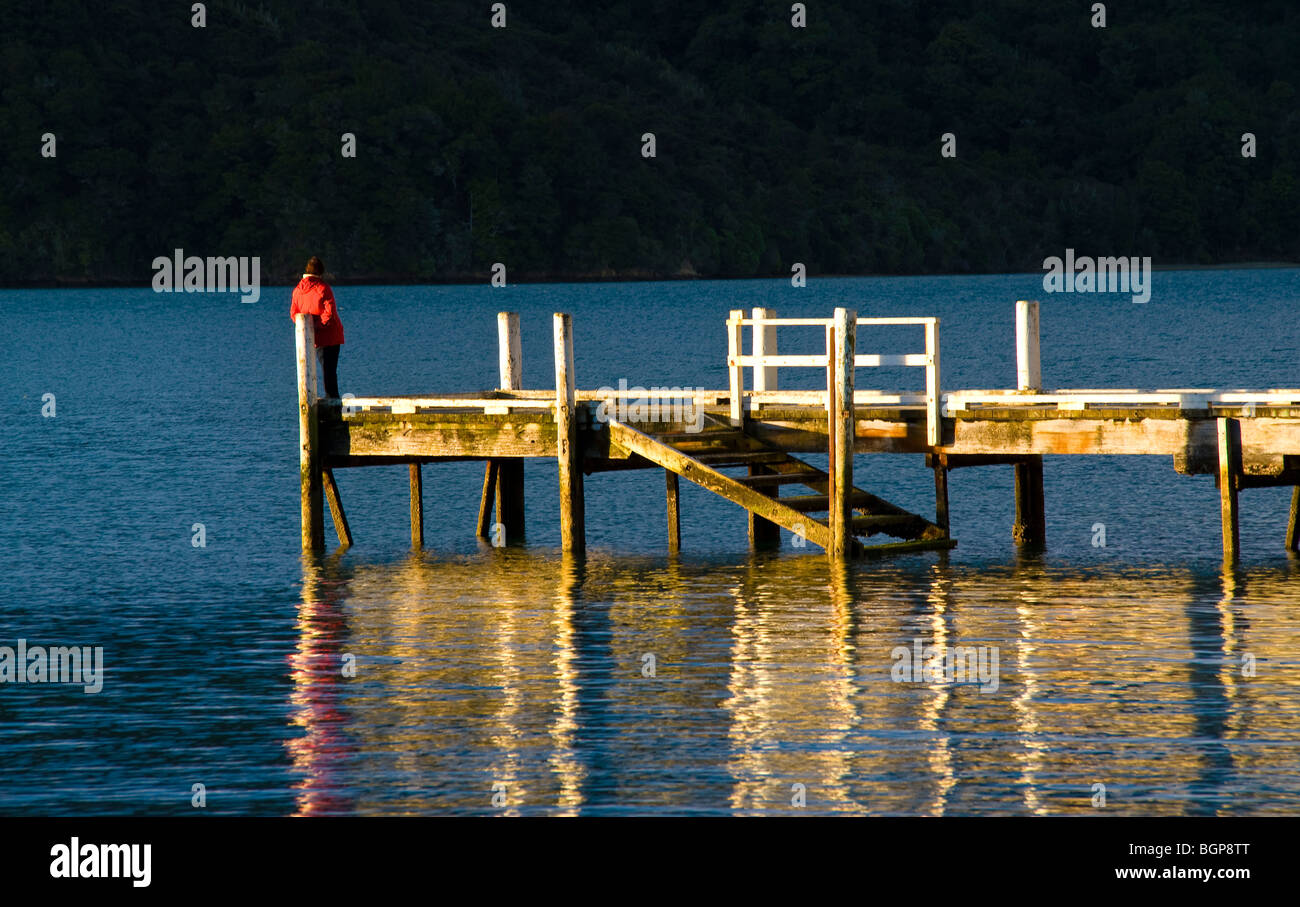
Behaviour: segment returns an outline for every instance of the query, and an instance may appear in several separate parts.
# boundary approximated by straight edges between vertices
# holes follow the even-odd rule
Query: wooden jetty
[[[562,546],[576,553],[585,549],[584,475],[626,469],[662,469],[665,473],[668,550],[680,549],[679,478],[683,478],[737,504],[747,512],[750,543],[759,548],[779,545],[781,527],[821,548],[833,559],[950,548],[948,471],[963,467],[1010,465],[1015,469],[1014,543],[1031,548],[1044,546],[1043,456],[1048,455],[1168,455],[1180,474],[1214,474],[1220,493],[1224,559],[1238,560],[1238,494],[1243,488],[1294,485],[1285,548],[1300,552],[1300,390],[1094,389],[1042,390],[1037,301],[1016,303],[1017,388],[998,390],[941,390],[939,319],[931,317],[863,318],[841,307],[829,319],[779,318],[769,310],[731,311],[726,326],[729,388],[721,389],[577,389],[570,314],[553,316],[555,388],[536,390],[522,388],[518,314],[498,314],[500,384],[493,390],[425,396],[350,397],[341,401],[319,398],[311,318],[296,317],[302,541],[304,551],[324,550],[323,500],[328,504],[341,546],[353,541],[332,471],[350,467],[402,464],[408,468],[412,546],[423,547],[422,465],[476,459],[486,464],[476,532],[496,544],[523,539],[525,531],[524,458],[557,460]],[[854,484],[854,454],[923,454],[935,476],[934,517],[912,513]],[[925,392],[885,392],[855,387],[858,369],[903,365],[925,370]],[[887,355],[861,351],[860,341],[888,328],[921,328],[925,345],[912,353]],[[777,330],[817,331],[824,337],[824,352],[810,356],[778,353]],[[778,372],[794,367],[825,371],[825,390],[779,389]],[[799,458],[801,454],[826,454],[825,471]],[[893,541],[868,545],[872,536],[889,536]]]

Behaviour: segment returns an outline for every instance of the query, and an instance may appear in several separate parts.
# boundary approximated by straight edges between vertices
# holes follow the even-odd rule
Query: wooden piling
[[[1239,559],[1239,532],[1238,495],[1242,470],[1242,454],[1239,422],[1235,419],[1219,418],[1217,422],[1218,460],[1217,482],[1220,493],[1223,557],[1226,564],[1236,564]]]
[[[1016,545],[1028,548],[1042,548],[1045,544],[1045,514],[1043,484],[1043,460],[1040,454],[1025,457],[1014,465],[1015,473],[1015,521],[1013,525],[1013,539]]]
[[[935,523],[944,531],[945,535],[950,535],[948,477],[948,467],[940,462],[934,457],[933,467],[935,488],[936,512]]]
[[[341,501],[333,473],[331,469],[322,469],[322,483],[325,496],[341,547],[345,548],[351,546],[353,542],[349,525]]]
[[[524,464],[521,458],[503,458],[495,461],[497,465],[495,488],[496,521],[502,525],[506,541],[522,540],[525,531]],[[523,388],[521,343],[519,315],[514,312],[498,312],[499,387],[503,390],[519,390]]]
[[[855,310],[836,308],[833,321],[832,378],[830,393],[831,410],[828,426],[830,441],[830,483],[829,494],[831,545],[828,553],[833,560],[844,560],[851,556],[854,540],[852,532],[852,509],[854,430],[854,384],[857,317]]]
[[[422,496],[422,476],[420,463],[409,463],[409,470],[411,543],[413,550],[422,550],[424,542]]]
[[[477,537],[485,539],[490,538],[491,534],[493,506],[496,495],[496,486],[499,468],[497,460],[488,460],[485,465],[484,481],[477,523]]]
[[[553,320],[556,396],[555,413],[557,436],[557,452],[562,550],[582,553],[585,549],[585,512],[581,453],[578,447],[578,429],[576,417],[576,398],[571,315],[555,312]]]
[[[748,526],[748,537],[751,547],[756,550],[769,550],[780,547],[780,527],[774,523],[751,510],[747,510]],[[774,470],[764,465],[751,463],[748,467],[748,473],[750,477],[773,474]],[[774,487],[771,493],[773,497],[779,497],[779,487]]]
[[[300,441],[300,507],[301,541],[303,551],[315,552],[324,551],[323,491],[318,439],[317,394],[315,383],[315,349],[312,316],[299,313],[295,318],[295,333]]]
[[[1285,546],[1288,551],[1300,552],[1300,485],[1296,485],[1293,489],[1287,528]]]
[[[780,547],[780,526],[752,512],[747,510],[748,538],[753,549],[770,549]],[[752,353],[757,357],[777,354],[777,327],[773,325],[757,325],[753,327]],[[757,391],[777,390],[778,370],[773,366],[754,366],[752,373],[752,390]],[[752,319],[758,321],[777,317],[775,310],[755,306],[752,310]],[[769,474],[771,470],[756,464],[751,464],[748,471],[750,476]]]
[[[667,521],[668,529],[668,549],[670,554],[679,554],[681,542],[680,527],[680,511],[679,482],[677,474],[665,468]]]

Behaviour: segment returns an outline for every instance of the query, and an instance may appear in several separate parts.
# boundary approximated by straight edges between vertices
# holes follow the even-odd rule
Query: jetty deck
[[[950,547],[948,473],[953,468],[1009,465],[1016,471],[1014,543],[1032,548],[1044,546],[1043,456],[1050,455],[1168,455],[1179,474],[1214,474],[1220,494],[1224,560],[1238,560],[1238,493],[1245,488],[1294,485],[1285,548],[1300,551],[1300,389],[1042,389],[1036,301],[1016,303],[1017,388],[942,391],[938,318],[861,318],[843,308],[827,319],[783,319],[764,309],[731,312],[726,324],[729,387],[718,390],[576,388],[571,316],[554,315],[555,389],[521,388],[519,318],[514,312],[498,315],[500,386],[476,392],[321,399],[317,395],[311,319],[297,318],[302,537],[304,551],[324,550],[323,500],[328,503],[341,545],[352,541],[332,470],[375,465],[407,465],[410,487],[412,545],[423,546],[423,464],[477,459],[486,463],[476,534],[500,544],[525,537],[523,459],[556,459],[563,547],[578,552],[586,546],[583,475],[626,469],[660,469],[665,473],[666,547],[681,548],[678,483],[683,478],[735,503],[747,513],[749,538],[755,548],[778,545],[782,527],[838,559]],[[853,456],[860,454],[923,454],[936,480],[934,514],[914,514],[853,483]],[[924,392],[884,392],[856,387],[858,371],[881,366],[913,366],[925,372]],[[910,326],[924,334],[924,347],[906,354],[859,353],[859,343],[879,331]],[[824,354],[781,355],[777,331],[815,331],[824,336]],[[782,390],[777,385],[782,369],[824,371],[826,390]],[[800,458],[808,453],[828,456],[826,470]]]

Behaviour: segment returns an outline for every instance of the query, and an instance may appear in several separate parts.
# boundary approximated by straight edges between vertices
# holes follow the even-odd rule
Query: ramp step
[[[782,498],[782,502],[793,509],[806,513],[813,512],[829,512],[829,495],[823,494],[815,494],[813,495],[799,495]],[[876,500],[874,496],[864,491],[854,490],[851,505],[856,508],[869,506]]]
[[[861,545],[856,553],[865,557],[880,557],[917,551],[946,550],[956,547],[957,543],[955,539],[946,537],[934,539],[913,540],[875,545]]]
[[[851,521],[852,532],[856,535],[862,535],[911,524],[924,524],[925,520],[915,515],[892,515],[854,516]]]
[[[809,481],[818,481],[818,477],[806,473],[798,474],[777,474],[735,477],[735,481],[751,487],[775,486],[793,484],[804,484]]]
[[[699,461],[715,467],[721,465],[758,465],[784,462],[786,457],[782,454],[770,452],[720,452],[697,453],[691,452],[692,456]]]
[[[675,445],[680,442],[691,441],[709,441],[738,440],[743,437],[743,433],[738,430],[707,430],[696,432],[677,432],[651,435],[657,440]]]

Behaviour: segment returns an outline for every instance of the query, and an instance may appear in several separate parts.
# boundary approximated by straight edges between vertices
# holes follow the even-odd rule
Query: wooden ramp
[[[830,548],[832,532],[828,520],[811,516],[831,509],[831,475],[718,419],[709,419],[701,431],[648,434],[622,422],[609,419],[610,445],[655,464],[745,508],[756,518],[781,527],[821,547]],[[904,541],[866,546],[854,539],[853,554],[863,556],[952,548],[956,543],[940,525],[858,488],[851,489],[852,534],[863,538],[882,533]],[[802,486],[814,493],[781,497],[780,491],[783,486]],[[747,467],[748,475],[736,477],[721,472],[722,468]]]

